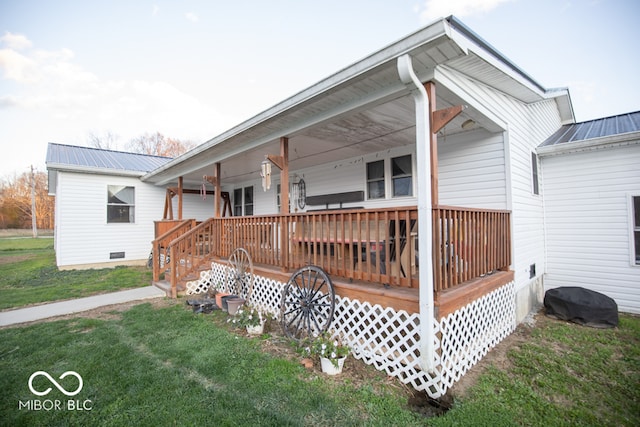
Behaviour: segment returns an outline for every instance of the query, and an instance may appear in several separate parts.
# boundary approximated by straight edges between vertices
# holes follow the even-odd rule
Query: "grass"
[[[71,271],[59,271],[55,265],[55,254],[53,248],[53,239],[49,238],[36,239],[30,238],[2,238],[0,242],[0,309],[7,309],[45,302],[81,297],[136,287],[147,286],[151,283],[151,271],[144,267],[128,267]]]
[[[540,317],[540,324],[532,330],[529,338],[514,346],[507,352],[509,363],[503,367],[491,366],[480,376],[478,381],[469,391],[468,395],[458,401],[445,417],[431,421],[434,426],[476,425],[497,426],[615,426],[640,426],[640,317],[621,314],[619,327],[614,329],[596,329]]]
[[[195,315],[180,304],[158,309],[147,303],[133,307],[115,319],[77,319],[43,323],[27,327],[0,330],[0,388],[3,392],[0,404],[0,417],[6,425],[90,425],[95,426],[158,425],[280,426],[293,425],[423,425],[424,419],[407,409],[406,400],[382,375],[368,383],[354,385],[346,378],[336,380],[305,369],[297,361],[276,357],[260,350],[261,339],[239,336],[214,322],[214,316]],[[35,399],[28,387],[28,378],[39,369],[47,372],[57,379],[65,371],[73,370],[82,376],[84,387],[76,397],[68,398],[56,389],[40,400],[61,400],[63,409],[69,399],[89,403],[90,411],[46,410],[18,410],[20,403]],[[52,386],[43,376],[32,382],[37,391]],[[59,380],[69,391],[78,387],[75,378]]]
[[[395,381],[388,381],[382,372],[356,379],[346,374],[333,379],[302,368],[296,359],[265,351],[264,344],[274,339],[268,335],[248,340],[228,328],[223,312],[196,316],[181,303],[164,302],[165,308],[143,304],[105,318],[79,318],[0,329],[0,425],[356,425],[509,426],[640,426],[640,316],[621,315],[618,329],[593,329],[540,316],[534,328],[521,326],[515,334],[525,334],[506,350],[506,362],[489,366],[444,416],[426,419],[408,407],[409,393]],[[106,270],[59,272],[53,267],[52,241],[46,239],[0,240],[0,304],[16,304],[19,298],[30,303],[42,302],[53,296],[69,298],[77,291],[104,292],[116,282],[125,287],[149,283],[136,268]],[[30,375],[43,369],[56,378],[70,369],[81,374],[85,384],[80,394],[70,399],[56,389],[40,400],[90,402],[91,411],[50,410],[34,411],[19,408],[20,402],[36,399],[27,386]],[[33,382],[38,391],[53,385],[40,376]],[[73,378],[58,380],[69,389],[76,387]],[[362,365],[351,357],[348,363]],[[489,362],[496,350],[486,355]]]

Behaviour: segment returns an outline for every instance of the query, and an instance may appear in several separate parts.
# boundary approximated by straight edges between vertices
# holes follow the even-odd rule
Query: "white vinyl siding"
[[[640,313],[640,268],[631,262],[630,205],[632,195],[640,195],[640,145],[544,157],[541,162],[543,175],[546,218],[547,268],[545,278],[545,289],[563,286],[579,286],[603,293],[616,300],[620,310]]]
[[[113,262],[109,253],[124,252],[126,257],[119,261],[127,262],[144,260],[148,258],[154,236],[154,221],[161,218],[165,197],[165,189],[142,183],[136,178],[59,172],[56,199],[56,222],[55,243],[57,263],[59,267]],[[108,185],[129,186],[135,188],[135,197],[136,207],[134,223],[107,223],[107,207],[106,198]]]
[[[504,146],[502,134],[494,134],[484,131],[475,131],[452,137],[442,137],[438,138],[439,170],[439,202],[443,205],[492,209],[507,209],[507,197]]]

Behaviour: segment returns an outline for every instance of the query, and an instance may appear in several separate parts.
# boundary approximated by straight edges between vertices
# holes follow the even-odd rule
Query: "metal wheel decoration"
[[[226,271],[225,282],[227,292],[245,299],[248,303],[252,294],[254,277],[253,270],[253,265],[250,257],[247,251],[243,248],[236,248],[229,258]]]
[[[284,287],[281,304],[281,323],[284,333],[290,338],[297,340],[315,336],[327,330],[333,319],[335,304],[335,292],[332,282],[324,270],[316,266],[307,266],[295,271]]]

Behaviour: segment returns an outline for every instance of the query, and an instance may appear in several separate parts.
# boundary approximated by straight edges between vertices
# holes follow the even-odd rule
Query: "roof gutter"
[[[56,171],[73,172],[89,174],[111,175],[118,176],[141,177],[148,173],[144,171],[135,171],[129,170],[108,168],[84,166],[64,164],[65,163],[51,163],[46,163],[47,170]]]
[[[640,144],[640,131],[618,134],[578,141],[568,142],[557,144],[537,147],[536,151],[539,157],[543,157],[587,151],[591,151],[606,148],[620,147]]]
[[[411,55],[405,54],[397,58],[397,68],[401,80],[412,94],[415,103],[417,175],[418,229],[425,233],[418,241],[421,267],[419,271],[419,298],[420,340],[419,344],[420,356],[420,364],[423,370],[433,374],[435,370],[434,295],[432,255],[432,220],[430,164],[430,142],[427,130],[431,129],[428,111],[429,99],[426,90],[413,69]]]

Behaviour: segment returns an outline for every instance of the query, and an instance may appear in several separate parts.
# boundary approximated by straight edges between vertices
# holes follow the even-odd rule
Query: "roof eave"
[[[577,141],[538,147],[535,152],[541,157],[547,157],[556,155],[595,150],[604,148],[608,148],[624,146],[636,145],[640,144],[640,131],[635,131],[622,134],[610,135],[608,136]]]
[[[115,176],[119,176],[142,177],[148,172],[144,171],[135,171],[118,169],[108,168],[101,168],[85,166],[72,165],[48,162],[46,165],[48,171],[57,171],[77,173],[94,174]]]

